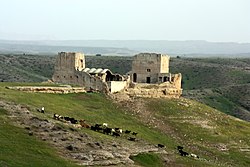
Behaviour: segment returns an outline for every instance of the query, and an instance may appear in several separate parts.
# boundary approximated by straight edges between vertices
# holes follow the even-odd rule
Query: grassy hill
[[[134,160],[136,165],[151,166],[158,163],[158,166],[179,166],[183,165],[188,166],[247,166],[250,162],[250,125],[249,123],[224,114],[210,107],[192,100],[182,98],[178,100],[162,99],[147,99],[139,98],[131,101],[121,100],[116,103],[110,99],[101,94],[90,93],[70,94],[61,95],[57,94],[29,93],[6,89],[5,86],[16,85],[26,85],[28,84],[6,83],[0,83],[0,102],[8,102],[10,107],[6,109],[6,105],[0,105],[1,118],[0,129],[0,147],[5,149],[0,150],[0,163],[9,166],[73,166],[74,159],[68,160],[68,153],[77,152],[77,149],[72,151],[67,150],[63,147],[56,147],[59,140],[56,140],[55,135],[50,137],[55,141],[42,141],[42,136],[39,135],[37,127],[31,126],[28,128],[34,129],[34,135],[30,136],[25,127],[28,120],[21,120],[16,117],[11,117],[10,110],[21,104],[21,108],[26,108],[35,116],[41,119],[45,119],[63,129],[67,134],[72,132],[83,135],[81,143],[84,147],[78,146],[82,152],[87,151],[90,155],[90,151],[86,150],[88,142],[94,143],[98,142],[103,147],[93,147],[92,149],[97,151],[104,150],[112,152],[112,148],[128,152],[136,147],[154,146],[159,143],[164,144],[166,153],[160,152],[155,154],[154,152],[131,155],[130,158]],[[136,142],[128,141],[126,136],[116,138],[86,129],[77,129],[57,120],[51,119],[54,113],[65,115],[79,119],[84,119],[90,124],[107,122],[110,127],[119,127],[123,129],[129,129],[138,133]],[[176,149],[177,144],[183,146],[185,151],[199,155],[200,159],[180,156]],[[45,105],[46,113],[42,114],[36,111],[37,108]],[[12,161],[13,155],[18,155],[14,162]],[[46,158],[46,164],[40,164]],[[117,144],[116,148],[109,143]],[[24,158],[30,154],[29,160]],[[66,142],[73,141],[73,137]],[[21,154],[24,149],[26,154]],[[63,137],[58,134],[57,138]],[[56,131],[51,128],[50,131]],[[47,133],[44,130],[42,134]],[[20,126],[18,122],[22,122]],[[23,128],[22,123],[25,124]]]
[[[215,58],[211,58],[195,59],[190,58],[186,59],[173,59],[171,63],[171,71],[175,72],[180,71],[183,75],[183,82],[184,96],[193,99],[197,100],[217,109],[223,112],[231,115],[245,120],[250,121],[250,106],[249,102],[250,96],[249,92],[250,90],[250,59],[245,59]]]
[[[0,144],[1,148],[0,153],[0,166],[4,167],[6,166],[10,167],[11,166],[24,166],[28,167],[39,166],[77,166],[71,161],[69,161],[58,156],[58,153],[47,145],[34,137],[29,136],[25,130],[19,127],[15,126],[15,123],[11,122],[10,121],[7,116],[8,112],[0,107]]]
[[[54,56],[44,56],[24,55],[0,54],[0,81],[3,82],[41,82],[50,79],[53,73],[55,58]]]
[[[183,77],[183,95],[184,97],[197,100],[230,115],[249,121],[250,121],[250,105],[249,101],[250,97],[249,89],[250,79],[250,58],[171,58],[170,67],[170,72],[175,73],[181,72]],[[18,55],[2,54],[0,57],[0,81],[9,82],[41,82],[51,78],[55,61],[55,56],[51,55],[50,56],[28,55]],[[86,56],[86,67],[104,68],[108,68],[115,73],[125,74],[131,70],[132,57],[102,56]]]

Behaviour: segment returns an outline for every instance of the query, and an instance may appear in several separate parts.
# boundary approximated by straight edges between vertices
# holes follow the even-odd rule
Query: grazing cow
[[[63,118],[61,115],[55,113],[54,115],[54,119],[59,120]]]
[[[81,120],[79,121],[81,126],[85,128],[90,128],[90,124],[89,126],[86,122],[85,124],[85,120]]]
[[[107,123],[103,123],[103,128],[109,127],[108,126],[108,124]]]
[[[37,108],[36,110],[41,113],[45,113],[45,110],[43,106],[41,109]]]
[[[66,121],[71,121],[69,119],[71,118],[68,117],[64,117],[65,122]]]
[[[97,131],[96,127],[95,126],[91,126],[90,129],[96,131]]]
[[[73,124],[77,124],[78,122],[76,119],[72,118],[70,118],[69,121]]]
[[[104,130],[103,128],[103,133],[108,135],[112,133],[112,128],[105,128]]]
[[[189,154],[187,152],[183,151],[183,147],[181,146],[177,146],[177,150],[178,150],[181,156],[188,156]]]
[[[115,132],[122,134],[122,129],[119,128],[115,128]]]
[[[76,128],[81,128],[82,126],[83,125],[76,124],[72,125]]]
[[[118,131],[121,135],[123,131],[122,130],[122,129],[119,129]]]
[[[129,130],[125,130],[125,134],[128,134],[132,131]]]
[[[112,135],[116,137],[122,136],[118,133],[116,132],[115,132],[113,132]]]
[[[177,150],[182,150],[184,148],[181,146],[177,146]]]
[[[136,141],[136,138],[134,137],[129,137],[128,140],[131,141]]]
[[[103,127],[102,129],[101,124],[95,124],[95,131],[99,131],[103,130]]]
[[[178,150],[181,156],[187,156],[190,155],[186,152],[182,150]]]
[[[191,153],[190,155],[191,157],[199,159],[199,156],[195,154]]]
[[[41,113],[45,113],[45,108],[43,107],[42,106]]]
[[[101,127],[101,124],[95,124],[95,127]]]
[[[133,133],[131,134],[136,136],[138,133],[136,132],[131,132]]]
[[[162,144],[161,144],[156,145],[160,148],[164,148],[165,146]]]

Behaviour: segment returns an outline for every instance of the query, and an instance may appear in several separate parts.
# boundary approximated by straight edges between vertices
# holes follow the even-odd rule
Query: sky
[[[250,0],[1,0],[0,7],[0,39],[21,40],[94,40],[98,39],[115,40],[204,40],[214,42],[233,42],[250,43]]]

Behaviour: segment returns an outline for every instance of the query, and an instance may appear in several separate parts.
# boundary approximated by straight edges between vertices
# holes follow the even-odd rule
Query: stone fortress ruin
[[[89,68],[85,67],[85,59],[84,54],[80,53],[70,52],[60,52],[57,57],[53,76],[52,77],[53,82],[58,83],[69,84],[83,87],[87,91],[95,91],[102,92],[108,94],[112,93],[121,92],[128,94],[129,96],[150,97],[171,97],[178,98],[182,94],[181,83],[181,74],[173,74],[169,73],[169,61],[170,57],[166,55],[159,54],[153,53],[141,53],[134,56],[132,64],[132,69],[125,76],[118,74],[112,73],[109,69],[95,68]]]
[[[117,74],[113,74],[109,69],[93,68],[86,68],[85,65],[85,58],[83,54],[81,53],[68,52],[70,53],[63,52],[59,52],[57,57],[53,76],[52,75],[52,80],[57,83],[70,84],[84,87],[86,91],[97,91],[106,93],[110,92],[111,93],[120,91],[127,87],[128,81],[121,75]]]

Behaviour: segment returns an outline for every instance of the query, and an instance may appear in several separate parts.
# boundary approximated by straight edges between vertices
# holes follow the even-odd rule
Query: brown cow
[[[85,128],[90,128],[90,124],[89,126],[86,122],[85,124],[85,120],[81,120],[79,121],[81,126]]]

